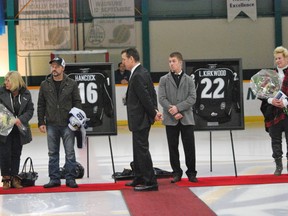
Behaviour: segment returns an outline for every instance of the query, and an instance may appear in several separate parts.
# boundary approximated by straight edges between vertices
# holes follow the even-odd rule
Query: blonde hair
[[[19,72],[15,71],[9,71],[5,76],[5,80],[8,80],[9,79],[11,86],[10,91],[13,92],[22,88],[22,87],[26,88],[26,85],[22,77]]]
[[[279,46],[275,48],[274,52],[274,56],[277,54],[282,54],[284,58],[288,58],[288,51],[285,47],[281,46]]]

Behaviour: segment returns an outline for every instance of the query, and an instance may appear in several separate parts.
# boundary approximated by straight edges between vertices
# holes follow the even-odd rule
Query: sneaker
[[[66,181],[66,186],[72,188],[78,188],[78,186],[75,180],[74,179],[72,180]]]
[[[50,182],[44,185],[43,187],[46,188],[50,188],[57,187],[61,186],[61,183],[57,182],[50,181]]]

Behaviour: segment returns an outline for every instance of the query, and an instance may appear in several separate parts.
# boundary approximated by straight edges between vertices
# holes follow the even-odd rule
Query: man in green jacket
[[[66,172],[65,177],[67,187],[75,188],[79,187],[75,181],[76,175],[76,160],[74,148],[74,141],[75,137],[74,132],[68,127],[69,117],[69,111],[74,107],[81,108],[81,99],[76,81],[70,78],[64,73],[65,65],[64,59],[57,57],[49,62],[51,66],[51,73],[41,84],[39,92],[37,111],[38,115],[38,125],[40,132],[47,133],[48,150],[49,160],[49,175],[50,179],[49,183],[45,184],[43,188],[49,188],[61,186],[59,163],[60,139],[62,138],[65,151],[65,163],[64,167]]]

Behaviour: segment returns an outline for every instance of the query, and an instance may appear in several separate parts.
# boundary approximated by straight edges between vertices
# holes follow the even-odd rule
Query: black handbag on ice
[[[19,177],[21,181],[21,185],[24,187],[33,186],[35,186],[35,182],[38,178],[38,173],[34,171],[33,163],[31,157],[27,157],[23,165],[23,167],[21,173],[18,174],[18,178]]]

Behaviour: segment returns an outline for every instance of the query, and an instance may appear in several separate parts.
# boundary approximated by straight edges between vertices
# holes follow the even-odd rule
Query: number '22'
[[[205,78],[201,80],[201,84],[204,84],[205,86],[201,93],[201,98],[215,98],[213,99],[220,98],[224,98],[224,91],[221,93],[220,93],[223,88],[224,88],[225,84],[224,80],[221,78],[217,78],[212,81],[214,82],[212,83],[211,79],[207,78]],[[213,83],[218,86],[216,88],[213,92],[208,93],[211,88],[212,88]]]

